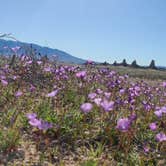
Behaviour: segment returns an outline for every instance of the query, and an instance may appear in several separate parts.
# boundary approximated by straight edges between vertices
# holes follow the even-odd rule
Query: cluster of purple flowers
[[[59,94],[61,89],[70,88],[76,90],[76,93],[83,95],[85,94],[86,102],[80,105],[80,109],[83,113],[87,114],[94,109],[98,109],[100,113],[104,113],[114,120],[115,128],[116,129],[122,132],[126,132],[130,131],[131,127],[135,125],[134,121],[138,118],[144,118],[143,115],[148,116],[148,113],[152,113],[155,119],[151,122],[146,125],[149,130],[148,131],[154,134],[154,138],[159,142],[166,141],[166,137],[165,133],[161,131],[162,129],[159,123],[165,124],[166,107],[165,103],[166,99],[166,83],[165,81],[158,85],[161,86],[149,86],[146,82],[142,81],[129,82],[127,79],[129,75],[119,76],[115,71],[105,68],[96,69],[89,71],[93,62],[89,61],[85,64],[88,64],[87,69],[77,66],[55,66],[46,62],[45,64],[42,60],[38,60],[34,63],[32,59],[22,55],[21,59],[21,63],[26,71],[24,72],[28,71],[36,62],[36,66],[41,70],[42,77],[44,81],[50,80],[49,88],[44,90],[46,91],[51,88],[54,90],[44,94],[45,97],[59,99]],[[4,66],[2,72],[0,68],[0,85],[7,86],[10,82],[11,78],[17,83],[19,79],[19,76],[21,81],[21,73],[20,75],[14,71],[10,72],[11,70],[8,65]],[[27,116],[30,125],[36,127],[41,130],[46,130],[53,127],[52,124],[41,119],[38,119],[36,113],[28,113]],[[37,87],[34,82],[29,82],[27,88],[15,86],[21,88],[14,92],[14,96],[18,99],[22,96],[26,96],[26,91],[28,88],[28,92],[34,92]],[[115,115],[122,117],[118,119],[110,117],[113,115]],[[149,147],[144,146],[144,150],[149,152]],[[13,48],[13,51],[17,52],[21,48]],[[158,102],[154,102],[158,96]],[[81,92],[86,88],[86,92]],[[68,87],[68,82],[70,84]],[[155,107],[158,105],[160,107]],[[143,113],[141,114],[142,109]]]
[[[96,88],[96,92],[89,93],[88,95],[88,99],[92,100],[90,101],[94,103],[99,107],[102,108],[105,112],[109,112],[109,111],[113,110],[115,102],[114,101],[110,101],[110,99],[111,93],[109,92],[105,92],[102,90],[98,88],[97,90]]]
[[[93,97],[93,102],[98,106],[102,108],[105,112],[109,112],[109,111],[113,110],[114,106],[114,102],[113,101],[109,101],[106,99],[102,100],[102,98],[94,98],[94,96],[90,95],[91,100]],[[88,111],[89,113],[92,108],[94,106],[90,103],[85,103],[81,105],[81,109],[82,111],[87,113]]]
[[[114,104],[114,102],[113,101],[109,101],[105,99],[106,100],[103,100],[100,104],[100,105],[104,110],[104,111],[108,112],[112,110],[113,110]]]
[[[37,119],[37,114],[35,113],[29,113],[25,116],[28,118],[29,122],[30,125],[34,127],[36,127],[41,130],[46,130],[52,128],[53,126],[51,123],[44,121],[41,119]]]

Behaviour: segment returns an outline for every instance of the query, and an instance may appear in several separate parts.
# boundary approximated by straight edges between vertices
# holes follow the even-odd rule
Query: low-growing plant
[[[6,153],[16,150],[17,146],[19,145],[20,135],[19,131],[15,129],[8,129],[7,131],[3,130],[3,132],[1,129],[0,134],[0,150],[1,148],[0,152],[2,153]]]

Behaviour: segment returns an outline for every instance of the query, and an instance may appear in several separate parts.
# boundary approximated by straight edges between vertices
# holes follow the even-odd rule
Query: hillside
[[[69,54],[65,52],[60,50],[47,47],[45,47],[32,43],[16,42],[18,41],[6,40],[0,39],[0,54],[8,54],[9,52],[9,50],[3,48],[6,47],[6,46],[11,48],[14,47],[18,46],[22,48],[21,49],[19,53],[23,53],[26,52],[32,48],[34,49],[37,54],[40,53],[42,55],[46,55],[50,58],[57,57],[57,60],[61,62],[70,63],[78,64],[82,64],[86,61],[84,60],[76,57]]]

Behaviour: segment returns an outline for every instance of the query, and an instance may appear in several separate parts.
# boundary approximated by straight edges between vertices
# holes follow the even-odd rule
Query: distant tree
[[[138,68],[136,67],[140,67],[139,66],[136,61],[135,59],[131,64],[131,67]]]
[[[116,66],[117,66],[117,62],[115,60],[113,64],[111,65]]]
[[[156,65],[155,67],[155,62],[156,61],[152,60],[148,68],[153,69],[157,69]]]
[[[128,66],[127,61],[126,63],[126,59],[123,59],[122,63],[120,64],[123,66]]]
[[[104,62],[100,64],[105,66],[110,65],[109,63],[105,61],[106,62]]]

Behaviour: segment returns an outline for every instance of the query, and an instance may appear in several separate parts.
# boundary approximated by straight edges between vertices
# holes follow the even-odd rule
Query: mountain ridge
[[[79,58],[68,53],[64,51],[54,48],[52,48],[44,46],[39,45],[34,43],[30,43],[18,41],[8,40],[0,39],[0,53],[3,54],[7,54],[8,52],[8,50],[3,48],[6,47],[6,46],[12,48],[12,47],[16,47],[17,46],[22,47],[23,51],[26,51],[25,48],[31,48],[31,47],[36,50],[36,52],[41,54],[42,56],[47,55],[48,57],[49,58],[58,56],[57,57],[57,61],[61,62],[70,63],[78,64],[82,64],[86,62],[86,60]]]

